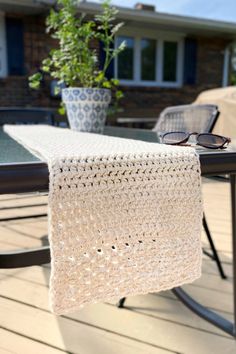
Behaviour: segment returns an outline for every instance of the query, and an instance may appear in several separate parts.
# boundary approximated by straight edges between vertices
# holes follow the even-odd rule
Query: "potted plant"
[[[30,87],[34,89],[38,89],[44,74],[50,74],[52,78],[57,80],[59,85],[63,85],[67,88],[62,89],[62,106],[65,106],[69,122],[71,129],[75,130],[102,133],[105,123],[107,110],[111,99],[111,92],[114,91],[116,100],[122,98],[122,92],[116,89],[120,81],[113,78],[109,80],[106,76],[107,70],[112,61],[125,47],[125,43],[122,43],[118,48],[114,48],[113,44],[115,35],[123,24],[113,24],[118,10],[110,5],[110,0],[103,1],[102,6],[103,11],[99,14],[95,16],[94,21],[85,19],[85,15],[77,16],[78,4],[81,0],[57,0],[57,9],[51,9],[50,13],[46,20],[47,32],[58,41],[58,47],[50,51],[48,58],[43,60],[40,70],[29,78]],[[92,48],[91,44],[94,40],[102,42],[103,46],[104,61],[103,65],[99,67],[98,56],[97,50]]]

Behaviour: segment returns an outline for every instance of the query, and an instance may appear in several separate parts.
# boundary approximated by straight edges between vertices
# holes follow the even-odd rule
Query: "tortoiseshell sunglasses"
[[[231,141],[231,139],[226,137],[210,133],[200,133],[200,134],[193,132],[194,133],[178,132],[167,132],[161,137],[162,143],[166,144],[175,145],[179,145],[187,143],[189,139],[192,135],[196,135],[196,144],[210,149],[223,149],[227,147],[227,146]]]

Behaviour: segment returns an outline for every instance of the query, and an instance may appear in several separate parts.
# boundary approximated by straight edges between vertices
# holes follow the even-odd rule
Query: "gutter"
[[[139,10],[131,8],[116,6],[119,11],[116,17],[120,20],[124,20],[137,23],[146,23],[154,25],[160,25],[171,29],[172,27],[189,30],[207,31],[213,33],[227,34],[236,39],[236,23],[223,21],[219,21],[186,16],[174,15],[172,14],[149,11]],[[21,7],[41,8],[47,6],[49,7],[56,3],[56,0],[0,0],[0,4],[23,6]],[[82,0],[78,7],[78,9],[89,14],[94,15],[101,12],[102,8],[99,4]]]
[[[0,0],[0,5],[3,5],[14,6],[25,8],[41,8],[46,5],[47,6],[55,4],[55,0],[17,0]]]
[[[230,22],[211,20],[193,17],[187,16],[174,15],[166,13],[155,12],[151,11],[146,11],[121,7],[116,6],[119,11],[117,18],[124,20],[128,20],[138,22],[142,22],[150,23],[158,25],[158,24],[173,27],[177,27],[189,29],[198,29],[202,31],[206,30],[223,33],[232,34],[236,35],[236,23]],[[101,5],[96,3],[88,2],[83,1],[78,7],[89,14],[95,14],[101,11]]]

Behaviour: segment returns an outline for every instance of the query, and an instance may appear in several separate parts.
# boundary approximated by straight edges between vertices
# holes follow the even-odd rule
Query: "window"
[[[142,39],[141,42],[141,80],[155,81],[156,79],[156,41],[151,39]]]
[[[163,56],[163,81],[170,82],[174,82],[176,81],[177,67],[177,42],[164,41]]]
[[[126,47],[124,51],[120,53],[118,61],[118,77],[121,79],[132,80],[133,78],[133,74],[134,68],[133,64],[134,58],[134,39],[130,37],[121,36],[117,38],[117,43],[118,47],[124,40],[126,44]]]
[[[129,35],[125,35],[129,32],[127,29],[124,35],[117,36],[115,45],[117,46],[124,41],[126,42],[126,49],[115,59],[115,77],[119,79],[121,84],[151,86],[155,86],[176,87],[181,86],[182,85],[183,49],[182,40],[180,39],[157,38],[155,33],[149,36],[144,34],[143,36]]]

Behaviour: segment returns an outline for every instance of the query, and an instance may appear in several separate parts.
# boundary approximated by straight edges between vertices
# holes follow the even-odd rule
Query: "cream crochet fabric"
[[[166,146],[158,144],[110,137],[39,125],[40,126],[5,126],[5,131],[36,154],[48,162],[50,174],[49,199],[49,227],[52,268],[50,286],[50,297],[52,310],[59,315],[76,310],[86,304],[117,299],[126,296],[163,290],[175,287],[193,281],[201,275],[201,244],[200,239],[202,216],[202,209],[199,160],[195,150],[191,148]]]

